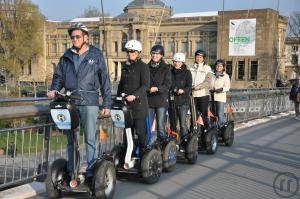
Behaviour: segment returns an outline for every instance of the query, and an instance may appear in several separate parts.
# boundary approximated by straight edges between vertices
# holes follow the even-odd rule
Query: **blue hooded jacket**
[[[77,100],[76,103],[78,105],[99,106],[99,91],[101,91],[101,95],[103,99],[103,108],[111,108],[111,90],[110,81],[107,70],[103,55],[100,49],[99,49],[94,46],[90,45],[89,50],[87,54],[79,66],[77,74],[73,60],[73,52],[69,48],[60,59],[60,60],[53,75],[51,90],[55,90],[59,91],[63,88],[68,91],[75,91],[74,94],[81,96],[82,100]]]

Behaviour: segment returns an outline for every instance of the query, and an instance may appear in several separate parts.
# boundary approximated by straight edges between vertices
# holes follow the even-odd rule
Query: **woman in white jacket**
[[[214,97],[216,109],[216,113],[218,118],[218,124],[221,129],[223,127],[225,122],[224,115],[224,110],[226,102],[226,92],[228,92],[230,88],[230,80],[229,76],[225,71],[225,61],[221,59],[219,60],[217,60],[215,64],[216,69],[215,70],[215,77],[214,86],[212,90],[213,93],[214,91]]]
[[[193,84],[192,91],[192,95],[194,98],[196,109],[198,113],[202,116],[205,128],[209,126],[208,112],[209,96],[210,95],[209,91],[214,78],[213,73],[210,66],[205,63],[206,53],[205,51],[201,50],[197,50],[195,53],[195,63],[190,68],[190,69],[192,76],[192,86]]]

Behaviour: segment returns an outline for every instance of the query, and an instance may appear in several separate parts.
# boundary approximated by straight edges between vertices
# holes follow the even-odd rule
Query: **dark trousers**
[[[148,144],[148,137],[146,127],[146,118],[137,119],[134,119],[132,128],[132,132],[136,133],[136,134],[138,137],[139,146],[142,148],[146,147]]]
[[[202,116],[203,120],[205,126],[207,127],[209,123],[208,114],[209,97],[208,94],[207,96],[199,97],[195,97],[194,99],[196,108],[197,116],[198,118],[199,114]]]

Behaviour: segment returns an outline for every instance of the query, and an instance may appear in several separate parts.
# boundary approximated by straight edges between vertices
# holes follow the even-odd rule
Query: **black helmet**
[[[68,34],[71,35],[72,31],[75,30],[80,30],[86,34],[88,35],[88,30],[86,26],[84,24],[80,23],[75,23],[71,25],[68,30]]]
[[[204,60],[206,57],[206,52],[203,50],[200,49],[196,51],[195,54],[195,58],[198,54],[199,55],[203,56]]]
[[[225,61],[223,59],[219,59],[215,62],[215,66],[217,66],[217,64],[222,64],[224,68],[225,66]]]
[[[151,48],[151,52],[149,53],[158,53],[162,55],[163,57],[164,55],[164,47],[162,45],[158,44],[156,45],[155,45]]]

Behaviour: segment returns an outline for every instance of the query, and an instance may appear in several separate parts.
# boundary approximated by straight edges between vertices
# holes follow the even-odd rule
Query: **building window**
[[[175,50],[175,46],[173,41],[169,41],[168,44],[168,51],[173,53],[174,55]]]
[[[182,42],[182,46],[181,51],[186,55],[188,55],[188,42]]]
[[[250,80],[257,80],[257,76],[258,66],[258,62],[256,61],[251,61],[250,70]]]
[[[56,41],[53,41],[51,44],[51,53],[56,53],[57,51],[57,45]]]
[[[67,41],[65,39],[62,44],[62,50],[64,53],[67,49]]]
[[[122,35],[122,51],[126,51],[125,47],[125,43],[126,44],[128,39],[128,35],[127,34],[123,32]]]
[[[141,41],[141,31],[138,29],[136,29],[136,40]]]
[[[29,61],[28,66],[28,75],[31,75],[32,73],[32,66],[31,61]]]
[[[238,80],[244,80],[245,68],[245,61],[238,61]]]
[[[116,40],[114,43],[114,47],[116,54],[118,51],[118,42]]]
[[[25,74],[24,70],[24,66],[21,66],[21,75],[24,75]]]
[[[232,73],[232,61],[226,61],[226,72],[229,76],[231,79]]]
[[[296,45],[292,46],[292,50],[296,52],[297,50],[298,52],[298,47],[299,46]]]
[[[204,50],[204,46],[203,41],[199,41],[197,42],[196,43],[196,47],[195,51],[200,50],[198,49]]]
[[[117,81],[118,77],[118,62],[114,62],[114,81]]]
[[[292,58],[291,63],[294,65],[298,65],[298,55],[296,54],[292,54]]]

